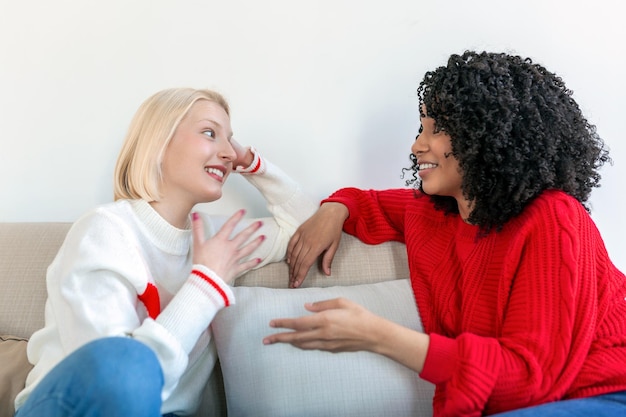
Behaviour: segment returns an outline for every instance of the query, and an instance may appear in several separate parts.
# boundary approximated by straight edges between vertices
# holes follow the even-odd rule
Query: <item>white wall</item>
[[[621,243],[626,227],[623,213],[626,155],[624,118],[626,33],[620,1],[537,0],[527,1],[314,0],[232,0],[228,1],[156,0],[38,0],[28,1],[0,0],[0,221],[72,221],[89,208],[112,199],[111,177],[115,159],[126,129],[137,106],[154,91],[175,86],[209,87],[222,91],[232,104],[232,124],[238,141],[254,145],[303,184],[315,197],[322,198],[341,186],[384,188],[404,186],[400,169],[408,165],[408,152],[418,127],[416,88],[425,71],[443,64],[448,55],[468,49],[502,50],[529,56],[561,75],[590,119],[611,148],[614,165],[603,168],[603,186],[592,194],[593,214],[616,264],[626,271],[626,246]],[[231,176],[224,199],[204,209],[227,214],[242,206],[252,207],[252,215],[265,215],[262,201],[242,179]]]

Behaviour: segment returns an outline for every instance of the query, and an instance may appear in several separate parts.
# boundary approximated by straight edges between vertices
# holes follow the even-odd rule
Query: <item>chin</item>
[[[223,193],[222,194],[221,189],[219,192],[215,192],[208,195],[204,197],[204,202],[208,203],[217,201],[218,200],[221,198]]]

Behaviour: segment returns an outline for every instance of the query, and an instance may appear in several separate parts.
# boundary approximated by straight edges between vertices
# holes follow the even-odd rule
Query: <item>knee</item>
[[[93,387],[95,396],[106,402],[112,401],[123,402],[130,400],[135,401],[139,398],[160,398],[163,382],[162,370],[155,354],[148,346],[131,338],[115,337],[110,337],[96,340],[82,347],[76,352],[79,370],[87,381],[86,387]]]

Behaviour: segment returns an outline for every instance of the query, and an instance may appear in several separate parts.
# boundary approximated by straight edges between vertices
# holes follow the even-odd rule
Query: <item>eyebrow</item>
[[[223,127],[219,123],[212,119],[202,118],[197,121],[199,122],[209,122],[219,127]]]

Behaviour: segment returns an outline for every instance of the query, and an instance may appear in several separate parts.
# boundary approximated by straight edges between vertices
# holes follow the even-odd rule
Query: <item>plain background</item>
[[[592,213],[616,265],[626,271],[626,257],[623,183],[626,177],[625,112],[626,25],[621,1],[535,0],[524,1],[318,0],[211,1],[175,0],[32,0],[0,0],[0,221],[72,221],[92,207],[112,200],[112,171],[127,127],[140,102],[160,89],[183,86],[216,89],[225,95],[232,107],[232,125],[238,142],[253,145],[297,180],[319,200],[339,187],[385,188],[404,187],[401,168],[409,166],[408,154],[419,125],[415,89],[426,71],[444,64],[448,55],[469,49],[503,51],[530,57],[562,76],[586,115],[610,147],[614,164],[603,167],[602,187],[592,193]],[[251,216],[266,215],[263,201],[252,187],[236,175],[229,178],[223,200],[200,209],[225,215],[246,206]]]

